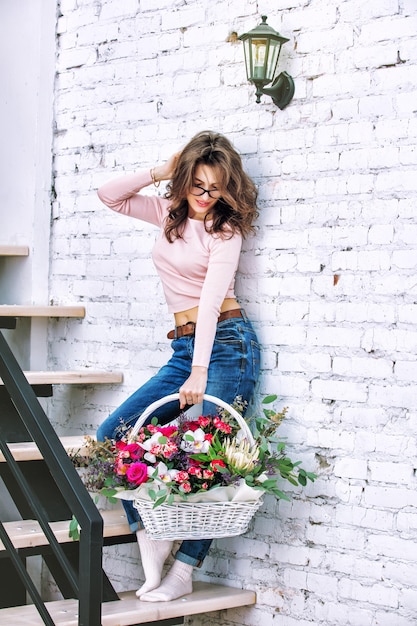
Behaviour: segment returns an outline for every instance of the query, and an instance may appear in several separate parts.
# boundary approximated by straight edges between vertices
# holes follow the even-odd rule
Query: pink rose
[[[136,462],[129,465],[126,474],[127,479],[132,483],[136,485],[140,485],[148,480],[148,466],[145,464],[140,462]]]
[[[130,457],[134,460],[137,460],[141,458],[143,454],[143,449],[136,443],[130,443],[132,444],[127,444],[125,448],[124,447],[124,452],[128,452]]]
[[[189,479],[189,476],[187,472],[185,471],[180,471],[176,474],[175,478],[176,482],[181,483],[185,482],[186,481]]]
[[[196,466],[192,466],[188,469],[188,473],[192,476],[196,476],[197,478],[201,478],[202,476],[202,469]]]
[[[178,427],[176,426],[167,426],[165,427],[158,427],[158,431],[164,436],[168,437],[168,438],[172,436],[173,434],[178,432]]]

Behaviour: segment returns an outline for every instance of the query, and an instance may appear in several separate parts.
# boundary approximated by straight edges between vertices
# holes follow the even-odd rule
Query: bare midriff
[[[190,322],[196,323],[198,314],[198,307],[193,307],[193,308],[183,311],[174,314],[176,326],[181,326]],[[240,306],[235,298],[228,298],[224,300],[220,310],[223,312],[236,309],[240,309]]]

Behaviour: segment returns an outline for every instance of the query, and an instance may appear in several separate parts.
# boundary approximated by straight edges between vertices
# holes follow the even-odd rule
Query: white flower
[[[150,438],[145,441],[141,443],[137,442],[143,449],[147,451],[144,455],[144,459],[151,463],[155,463],[157,457],[150,451],[155,445],[159,445],[159,441],[161,437],[161,433],[158,432],[153,434]]]
[[[259,448],[256,443],[252,448],[248,440],[243,440],[238,444],[235,438],[232,442],[228,438],[225,442],[225,456],[230,466],[237,472],[242,473],[240,472],[249,473],[255,467],[255,463],[259,456]]]
[[[173,468],[169,470],[163,462],[159,462],[155,467],[148,467],[148,477],[153,477],[156,470],[158,479],[164,482],[170,482],[175,479],[175,477],[179,471]]]
[[[205,440],[205,435],[204,431],[200,427],[194,431],[189,430],[184,433],[182,441],[180,445],[181,449],[189,453],[206,453],[209,449],[210,445],[209,441]]]

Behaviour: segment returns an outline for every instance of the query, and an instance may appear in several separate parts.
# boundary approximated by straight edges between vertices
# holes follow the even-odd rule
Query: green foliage
[[[77,520],[74,515],[73,517],[72,515],[72,520],[70,521],[69,530],[69,537],[74,541],[78,541],[80,538],[80,528]]]
[[[87,438],[88,455],[84,458],[73,459],[79,466],[88,466],[88,472],[83,478],[88,489],[102,494],[113,503],[117,501],[116,495],[120,490],[133,489],[146,483],[147,492],[155,507],[173,502],[174,494],[186,499],[189,494],[201,493],[221,486],[236,485],[244,480],[248,486],[281,499],[290,500],[284,489],[285,482],[295,487],[306,487],[309,481],[313,483],[317,475],[303,468],[300,461],[291,459],[286,450],[286,440],[278,436],[277,432],[287,413],[287,407],[278,412],[272,407],[278,396],[271,394],[262,399],[260,414],[247,419],[254,438],[254,444],[244,439],[236,421],[225,409],[218,409],[218,416],[201,416],[193,421],[183,414],[176,425],[160,428],[156,417],[151,420],[152,428],[143,426],[135,438],[129,439],[129,432],[119,441],[97,442],[91,438]],[[146,469],[138,475],[138,481],[129,483],[129,469],[136,465]],[[78,522],[73,519],[70,526],[70,536],[76,540],[79,536]],[[232,406],[242,414],[246,404],[238,397]],[[151,437],[153,442],[152,453],[146,445]]]

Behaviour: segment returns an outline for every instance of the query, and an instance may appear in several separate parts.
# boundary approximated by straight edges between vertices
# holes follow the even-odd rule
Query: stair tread
[[[48,542],[39,524],[36,520],[21,520],[10,522],[4,522],[4,526],[15,548],[19,549],[37,547],[47,545]],[[121,502],[119,507],[113,509],[100,511],[103,518],[104,523],[103,538],[114,537],[127,535],[131,535],[131,531],[128,524]],[[54,533],[59,543],[68,543],[73,541],[69,536],[69,520],[55,522],[50,522],[50,526]],[[3,544],[0,540],[0,551],[4,550]]]
[[[25,371],[24,374],[31,385],[64,384],[96,384],[101,383],[105,384],[112,383],[119,383],[123,382],[123,372],[99,371],[86,369],[77,371]],[[0,385],[4,384],[0,377]]]
[[[81,305],[12,305],[4,304],[0,306],[0,316],[5,317],[70,317],[85,318],[85,307]]]
[[[8,244],[0,244],[0,256],[29,256],[29,247],[24,245]]]
[[[176,600],[168,602],[144,602],[137,599],[134,591],[121,593],[121,600],[105,603],[102,609],[102,626],[125,626],[197,614],[255,604],[256,598],[254,591],[238,589],[204,582],[195,582],[193,592]],[[14,607],[0,610],[0,621],[3,626],[41,626],[43,623],[34,606],[27,605],[22,607]],[[78,602],[74,600],[62,600],[45,603],[56,626],[78,626]]]
[[[41,460],[43,457],[37,446],[34,442],[21,442],[17,443],[8,443],[8,446],[13,456],[16,461],[30,461]],[[84,445],[85,447],[85,440],[84,435],[76,435],[72,436],[64,436],[59,438],[66,451],[70,454],[78,452],[82,455],[85,454]],[[0,451],[0,462],[4,462],[4,457]]]

